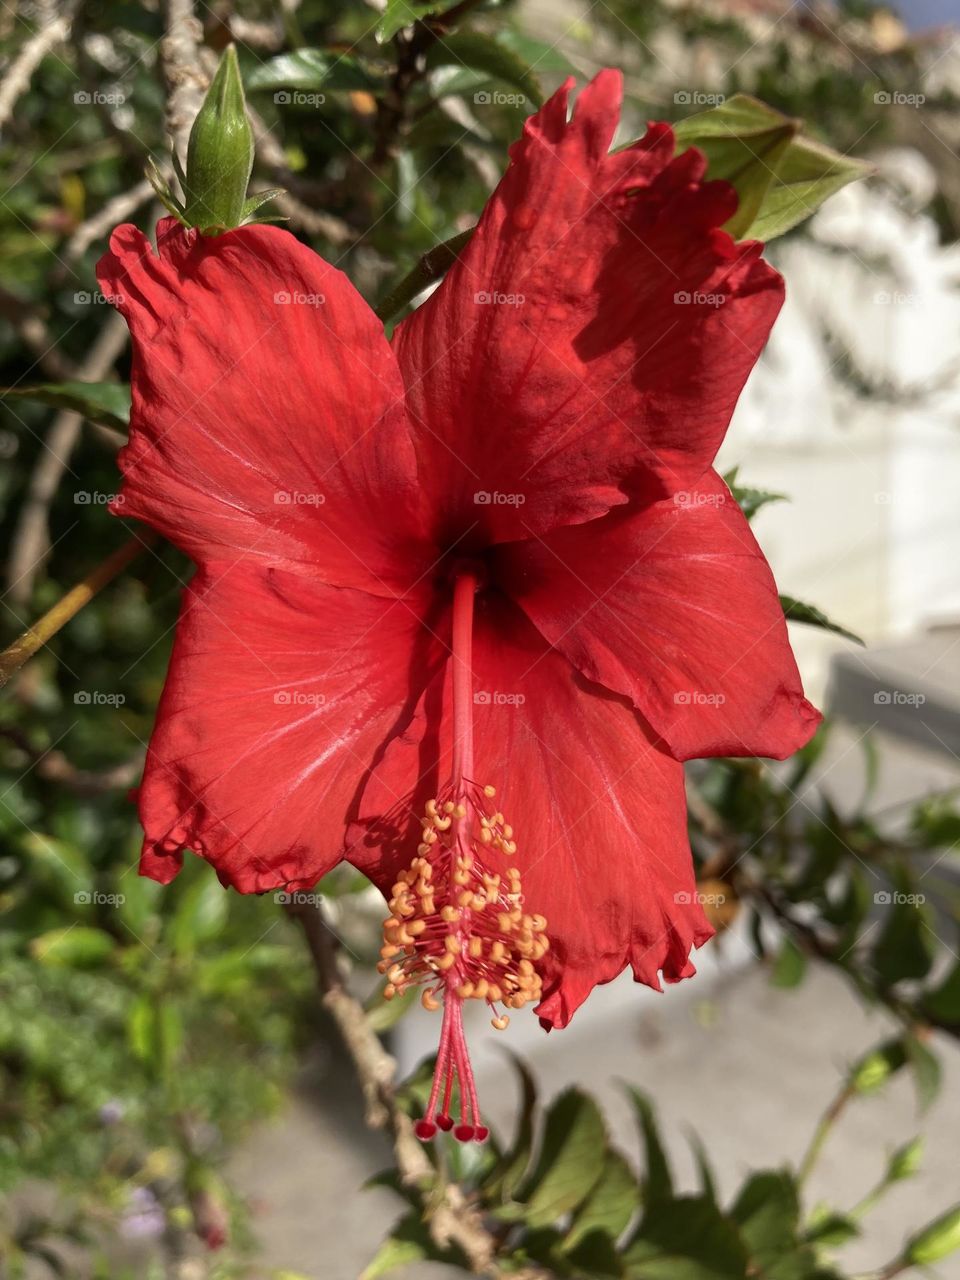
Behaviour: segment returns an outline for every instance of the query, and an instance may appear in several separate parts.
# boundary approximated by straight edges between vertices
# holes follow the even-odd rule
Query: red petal
[[[659,749],[650,732],[624,700],[584,681],[561,655],[550,649],[519,612],[505,601],[480,597],[475,638],[476,781],[497,786],[497,803],[517,832],[518,856],[528,910],[544,914],[552,947],[543,962],[544,999],[537,1011],[547,1026],[563,1027],[596,984],[611,981],[630,965],[636,979],[659,989],[659,972],[669,982],[694,974],[689,952],[713,934],[698,902],[687,835],[683,767]],[[361,801],[361,814],[372,830],[366,847],[353,847],[350,857],[388,893],[397,871],[411,861],[417,845],[416,823],[407,828],[398,815],[422,812],[422,804],[448,775],[451,726],[438,715],[442,678],[437,677],[421,710],[418,732],[393,741],[384,758],[390,774],[373,773]],[[405,768],[409,797],[401,806],[394,801]]]
[[[718,228],[736,209],[736,195],[726,183],[703,183],[704,158],[693,150],[673,159],[674,141],[669,125],[653,125],[643,140],[620,152],[607,154],[620,112],[620,73],[605,70],[580,94],[571,123],[567,123],[567,84],[529,122],[468,246],[439,289],[398,328],[395,340],[422,459],[425,481],[452,528],[468,514],[492,540],[509,540],[598,516],[626,500],[625,490],[660,497],[693,484],[713,460],[743,385],[764,343],[783,299],[782,279],[759,258],[759,243],[737,244]],[[478,294],[501,301],[477,303]]]
[[[198,561],[222,558],[225,548],[272,563],[305,563],[329,582],[388,594],[412,579],[404,545],[417,537],[416,464],[404,414],[401,378],[379,322],[347,279],[287,232],[273,227],[245,228],[206,238],[168,218],[158,226],[159,258],[134,226],[120,226],[98,268],[101,286],[128,320],[134,343],[131,440],[119,456],[125,483],[115,511],[148,521]]]
[[[697,486],[636,512],[614,513],[598,522],[555,531],[542,540],[501,549],[499,579],[539,628],[587,677],[631,698],[678,759],[718,755],[787,756],[810,740],[822,717],[805,698],[771,571],[736,501],[712,470]]]
[[[171,664],[138,798],[145,837],[141,873],[167,883],[181,867],[183,848],[190,847],[214,865],[222,881],[246,893],[284,886],[309,887],[342,857],[347,814],[382,746],[404,721],[406,704],[415,702],[430,674],[431,642],[420,624],[419,601],[378,598],[366,593],[327,587],[282,569],[216,565],[201,570],[185,593]]]

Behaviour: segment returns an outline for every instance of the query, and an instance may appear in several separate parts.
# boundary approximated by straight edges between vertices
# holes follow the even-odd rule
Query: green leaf
[[[365,1006],[368,1023],[376,1033],[382,1033],[393,1027],[419,998],[419,989],[411,984],[402,994],[395,995],[391,1000],[386,1000],[383,995],[384,982],[374,993]]]
[[[958,962],[939,987],[923,995],[921,1002],[924,1013],[935,1020],[951,1025],[960,1025],[960,962]]]
[[[73,410],[81,414],[91,422],[125,432],[128,426],[130,409],[130,390],[128,386],[118,383],[88,383],[72,381],[58,383],[38,384],[32,386],[8,388],[0,388],[0,397],[18,397],[36,401],[52,408]]]
[[[771,241],[809,216],[834,192],[873,171],[869,165],[836,152],[802,135],[802,122],[786,116],[749,95],[736,94],[721,105],[681,121],[674,125],[679,149],[695,145],[706,154],[709,179],[722,178],[734,185],[741,203],[725,228],[738,239],[749,238]]]
[[[802,623],[830,631],[862,645],[864,641],[858,636],[840,625],[831,621],[820,609],[815,606],[801,602],[790,596],[781,594],[779,600],[788,621]]]
[[[477,31],[461,31],[448,36],[434,44],[428,53],[426,61],[429,68],[451,65],[462,66],[481,71],[493,78],[518,89],[524,97],[538,107],[543,103],[543,92],[537,76],[520,56],[498,40]]]
[[[303,48],[268,59],[252,70],[245,79],[249,91],[290,89],[309,92],[317,90],[340,91],[366,90],[378,87],[381,80],[353,56],[316,48]]]
[[[437,12],[450,6],[443,0],[387,0],[386,8],[376,31],[377,42],[384,43],[390,40],[403,28],[411,25],[418,19]]]
[[[572,74],[579,75],[579,69],[572,63],[555,43],[549,43],[531,37],[513,28],[506,28],[498,33],[497,40],[539,74],[554,73],[564,76]]]
[[[150,993],[138,997],[128,1011],[126,1027],[128,1042],[135,1056],[161,1074],[166,1074],[172,1069],[183,1041],[184,1030],[179,1010],[170,998]]]
[[[774,503],[787,500],[786,495],[742,485],[737,483],[738,467],[736,467],[722,477],[743,512],[745,517],[749,522],[764,506]]]
[[[805,1242],[812,1245],[827,1247],[838,1247],[860,1236],[860,1227],[854,1220],[840,1213],[824,1212],[813,1220],[804,1235]]]
[[[437,1256],[437,1251],[430,1237],[429,1231],[415,1210],[401,1219],[394,1227],[388,1239],[384,1241],[373,1259],[360,1276],[360,1280],[374,1280],[402,1266],[427,1260]]]
[[[184,956],[194,953],[201,944],[217,936],[223,928],[228,912],[227,892],[213,875],[204,875],[187,889],[178,904],[168,927],[167,938],[172,949],[178,955]]]
[[[521,1097],[518,1113],[517,1127],[513,1142],[484,1185],[484,1189],[489,1197],[498,1195],[505,1200],[509,1200],[521,1182],[529,1166],[533,1146],[537,1105],[537,1088],[535,1080],[527,1065],[517,1055],[507,1052],[519,1079],[521,1087]]]
[[[942,1078],[942,1067],[939,1059],[917,1036],[907,1035],[904,1040],[908,1064],[912,1071],[919,1109],[926,1110],[935,1101],[940,1089]]]
[[[606,1133],[602,1117],[594,1100],[576,1088],[571,1088],[560,1095],[550,1107],[545,1118],[541,1149],[537,1166],[517,1197],[527,1206],[522,1218],[527,1225],[534,1228],[549,1225],[562,1215],[576,1209],[587,1198],[602,1176],[606,1158]]]
[[[30,863],[31,870],[37,881],[52,890],[62,904],[85,909],[90,901],[93,884],[93,872],[83,852],[73,843],[34,831],[24,833],[20,844]]]
[[[771,982],[773,986],[784,989],[796,988],[802,982],[806,972],[807,964],[806,956],[788,935],[784,939],[776,959],[771,976]]]
[[[759,1271],[766,1271],[781,1257],[795,1251],[797,1244],[797,1231],[799,1219],[799,1204],[794,1178],[786,1171],[763,1171],[752,1175],[744,1185],[731,1210],[731,1215],[740,1227],[740,1233]]]
[[[649,1214],[655,1210],[656,1206],[672,1199],[673,1195],[672,1177],[668,1160],[660,1137],[652,1104],[642,1092],[631,1086],[627,1088],[640,1127],[645,1153],[645,1171],[643,1181],[643,1193],[645,1212]]]
[[[710,1199],[702,1197],[683,1197],[661,1203],[655,1212],[645,1212],[641,1228],[624,1253],[625,1273],[631,1280],[746,1280],[749,1257],[736,1227]]]
[[[917,900],[923,896],[912,892],[911,882],[904,876],[898,876],[891,891],[873,895],[875,902],[882,905],[885,916],[883,926],[871,951],[871,963],[880,983],[886,988],[906,979],[924,978],[930,970],[933,958],[923,904]]]
[[[47,967],[80,968],[94,967],[102,963],[116,949],[114,939],[107,933],[97,928],[74,925],[48,931],[32,939],[28,948],[38,962]]]
[[[575,1215],[563,1244],[564,1252],[573,1250],[592,1233],[599,1232],[616,1241],[629,1224],[640,1204],[640,1190],[632,1169],[624,1157],[615,1151],[609,1150],[601,1177]]]

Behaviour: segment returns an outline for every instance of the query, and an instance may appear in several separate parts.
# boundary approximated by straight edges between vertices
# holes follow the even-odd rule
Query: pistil
[[[425,807],[416,857],[393,886],[379,967],[388,977],[384,995],[391,999],[414,984],[422,986],[421,1003],[429,1010],[444,1009],[434,1080],[425,1114],[416,1126],[417,1135],[427,1141],[441,1128],[462,1141],[483,1141],[489,1132],[482,1122],[463,1024],[463,1004],[467,998],[487,1001],[494,1029],[504,1030],[510,1018],[502,1009],[518,1009],[541,998],[542,981],[536,967],[549,948],[544,917],[525,911],[519,870],[509,862],[518,851],[513,829],[493,803],[497,789],[474,781],[472,638],[476,574],[466,570],[455,577],[453,611],[453,759],[451,781]],[[458,1120],[450,1113],[455,1089],[460,1103]]]

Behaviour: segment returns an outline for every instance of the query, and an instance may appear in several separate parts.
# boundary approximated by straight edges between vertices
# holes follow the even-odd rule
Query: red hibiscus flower
[[[737,244],[720,228],[737,206],[730,186],[704,180],[704,158],[693,149],[677,157],[671,128],[657,123],[633,146],[609,152],[619,113],[620,76],[604,71],[582,92],[568,121],[568,85],[530,120],[467,248],[438,290],[387,341],[376,318],[346,278],[283,230],[257,226],[206,239],[168,219],[158,227],[158,256],[134,227],[119,227],[100,266],[100,281],[126,316],[134,338],[132,425],[120,512],[150,522],[198,563],[187,591],[138,803],[146,834],[141,872],[167,883],[190,847],[240,892],[309,887],[346,855],[390,897],[382,966],[393,991],[422,982],[424,1004],[444,1008],[436,1084],[420,1135],[450,1127],[454,1084],[461,1100],[457,1137],[484,1136],[461,1023],[463,999],[487,1000],[496,1026],[531,999],[546,1027],[563,1027],[593,987],[628,967],[651,987],[694,973],[688,954],[712,933],[697,901],[685,822],[682,760],[715,754],[785,756],[810,739],[820,716],[804,699],[772,577],[742,514],[710,464],[783,299],[782,282],[753,243]]]

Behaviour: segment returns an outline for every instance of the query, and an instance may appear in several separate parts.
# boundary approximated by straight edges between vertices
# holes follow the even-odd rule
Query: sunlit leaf
[[[38,402],[49,407],[76,411],[92,422],[125,432],[128,426],[130,409],[130,390],[128,386],[118,383],[88,383],[72,381],[60,382],[0,389],[0,398],[15,397]]]

